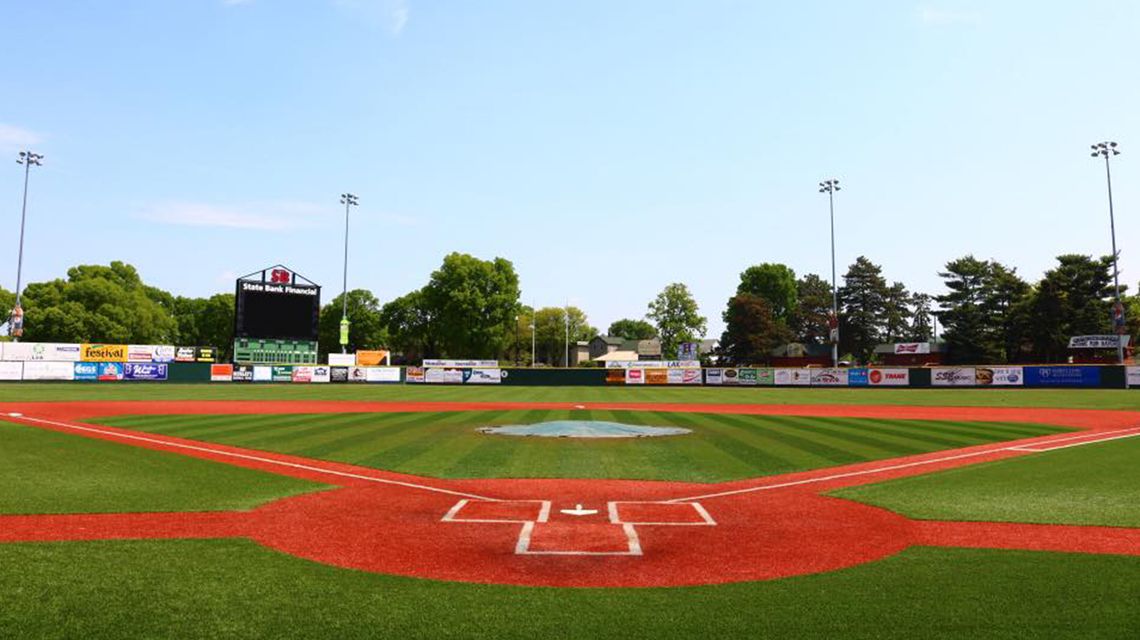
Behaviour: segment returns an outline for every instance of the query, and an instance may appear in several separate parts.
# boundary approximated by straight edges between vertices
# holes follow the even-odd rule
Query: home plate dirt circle
[[[296,556],[331,565],[381,573],[466,582],[550,586],[611,587],[677,586],[762,580],[835,570],[883,558],[909,546],[909,520],[885,510],[802,491],[788,491],[712,500],[708,504],[664,501],[702,487],[669,483],[568,480],[491,480],[463,483],[476,497],[387,486],[347,488],[295,497],[266,505],[253,513],[248,535],[263,545]]]

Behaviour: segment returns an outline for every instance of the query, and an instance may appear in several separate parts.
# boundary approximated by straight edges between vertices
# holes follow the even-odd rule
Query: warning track
[[[942,407],[713,405],[626,403],[504,403],[210,402],[0,403],[0,417],[23,424],[337,485],[337,489],[279,500],[250,512],[0,516],[0,542],[74,540],[243,537],[296,556],[336,566],[400,575],[473,582],[560,586],[673,586],[761,580],[834,570],[883,558],[914,545],[999,548],[1140,555],[1140,529],[1078,526],[916,521],[882,509],[820,494],[833,489],[1108,440],[1140,436],[1140,414],[1118,411]],[[255,414],[566,409],[592,409],[1049,423],[1074,427],[1082,431],[722,484],[591,480],[443,480],[82,423],[86,419],[125,414]]]

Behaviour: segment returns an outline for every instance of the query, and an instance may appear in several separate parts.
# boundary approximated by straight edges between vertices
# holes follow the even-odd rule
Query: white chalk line
[[[8,414],[9,418],[46,424],[73,430],[95,433],[121,439],[132,440],[183,449],[286,467],[340,477],[349,478],[474,499],[495,502],[501,500],[479,495],[413,483],[382,478],[289,462],[258,456],[227,451],[204,446],[192,445],[137,435],[25,416],[15,416]]]
[[[1133,432],[1111,437],[1070,443],[1052,447],[1046,446],[1042,448],[1032,445],[1021,447],[1011,447],[1012,450],[1036,453],[1045,452],[1111,441],[1140,436],[1140,430],[1133,430]],[[1043,443],[1047,445],[1051,443]]]
[[[1039,453],[1063,448],[1080,446],[1140,435],[1140,427],[1098,432],[1094,434],[1085,434],[1042,442],[1037,445],[1015,445],[901,464],[806,479],[680,498],[664,501],[666,503],[679,503],[718,498],[803,485],[819,483],[859,476],[878,474],[890,471],[928,465],[1009,451],[1024,453]],[[1027,449],[1022,447],[1047,445],[1053,442],[1067,442],[1081,438],[1085,438],[1081,441],[1050,449]],[[1087,439],[1099,436],[1096,440]]]

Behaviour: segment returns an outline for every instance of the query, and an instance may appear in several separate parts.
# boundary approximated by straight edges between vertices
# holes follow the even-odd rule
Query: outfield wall
[[[285,366],[224,364],[200,362],[135,362],[44,360],[0,361],[0,382],[30,381],[75,382],[288,383],[408,384],[413,385],[599,386],[648,387],[679,386],[722,387],[901,388],[1140,388],[1140,366],[1069,365],[1033,366],[904,368],[898,367],[812,368],[740,368],[650,367],[557,369],[553,368],[504,368],[489,365],[470,367],[439,366],[415,367],[302,365]]]

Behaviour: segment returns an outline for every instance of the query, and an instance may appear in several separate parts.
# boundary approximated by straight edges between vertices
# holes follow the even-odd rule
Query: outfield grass
[[[942,406],[1056,407],[1140,410],[1140,390],[1084,389],[967,389],[719,388],[541,387],[476,387],[420,385],[329,384],[232,384],[116,383],[0,383],[0,402],[91,400],[183,400],[191,399],[276,400],[450,401],[591,402],[659,402],[757,404],[868,404]]]
[[[1047,452],[841,490],[832,494],[883,507],[914,518],[924,519],[1013,522],[1140,527],[1140,437],[1136,437]]]
[[[883,561],[833,573],[766,582],[672,589],[557,589],[488,586],[418,580],[342,570],[285,556],[240,540],[0,544],[0,637],[11,638],[496,638],[613,638],[617,639],[720,638],[1136,638],[1140,634],[1140,558],[1005,551],[915,548]]]
[[[246,510],[272,500],[320,489],[325,485],[183,456],[34,428],[0,421],[0,514],[38,514],[228,510]]]
[[[912,421],[829,417],[751,416],[660,412],[531,410],[525,411],[367,414],[120,416],[99,420],[102,424],[173,436],[435,477],[529,477],[643,479],[715,482],[882,459],[1061,432],[1064,428],[1020,423]],[[566,418],[608,420],[631,424],[686,427],[694,432],[683,436],[631,439],[587,439],[515,437],[477,433],[477,426],[529,423]]]

